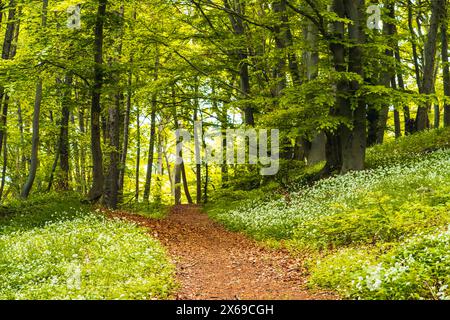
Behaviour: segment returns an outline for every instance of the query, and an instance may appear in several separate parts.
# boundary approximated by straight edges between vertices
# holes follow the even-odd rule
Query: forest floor
[[[301,261],[292,257],[287,251],[275,249],[266,248],[242,234],[231,232],[211,220],[197,206],[175,206],[171,211],[167,218],[159,220],[147,218],[126,213],[118,213],[113,216],[136,222],[149,229],[149,232],[165,246],[177,267],[177,277],[181,287],[173,298],[182,300],[191,299],[243,300],[248,299],[261,300],[270,299],[279,300],[302,299],[335,299],[335,295],[324,292],[309,292],[306,287],[306,278],[301,266]]]

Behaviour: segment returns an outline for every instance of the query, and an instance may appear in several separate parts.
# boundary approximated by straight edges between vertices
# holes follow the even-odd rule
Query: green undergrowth
[[[0,228],[0,299],[164,299],[170,296],[176,286],[174,279],[174,267],[169,261],[164,250],[159,243],[148,236],[144,230],[133,224],[122,221],[108,219],[101,214],[94,212],[87,206],[81,205],[78,197],[68,194],[63,196],[59,195],[38,196],[27,201],[14,202],[1,209]]]

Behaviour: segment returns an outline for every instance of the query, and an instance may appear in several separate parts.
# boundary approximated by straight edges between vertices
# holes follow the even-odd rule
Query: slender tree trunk
[[[182,154],[182,147],[180,141],[180,137],[178,133],[179,126],[177,113],[177,109],[175,89],[175,83],[172,87],[172,97],[174,125],[175,129],[177,133],[176,138],[176,157],[177,157],[175,165],[174,174],[174,181],[173,185],[174,195],[174,199],[175,205],[181,205],[181,176],[182,174],[181,169],[181,165],[183,161]],[[168,164],[168,168],[170,168],[169,163]],[[166,160],[167,162],[167,157]]]
[[[184,192],[187,200],[189,204],[193,204],[193,201],[189,191],[188,183],[187,178],[185,166],[184,161],[183,161],[180,166],[181,168],[181,172],[183,184]]]
[[[413,5],[411,0],[407,0],[408,14],[408,26],[410,34],[411,40],[412,51],[413,55],[414,69],[416,78],[417,86],[420,92],[422,86],[421,73],[419,63],[419,59],[417,49],[417,37],[413,23]]]
[[[16,22],[16,0],[10,0],[9,3],[8,17],[5,34],[2,51],[2,60],[10,60],[13,56],[13,44],[15,36],[15,33],[18,34],[18,22]],[[9,95],[5,93],[5,89],[3,85],[0,85],[0,104],[2,104],[2,109],[0,123],[0,154],[3,146],[4,136],[6,133],[7,118],[9,101]]]
[[[202,187],[201,180],[202,182],[201,168],[202,164],[201,163],[201,158],[200,143],[201,143],[199,135],[202,135],[202,125],[199,129],[197,126],[198,117],[198,113],[200,108],[198,96],[198,81],[195,88],[196,98],[194,114],[194,147],[195,151],[196,169],[196,203],[199,204],[202,202]],[[200,132],[197,131],[200,130]]]
[[[82,186],[83,186],[82,178],[81,174],[80,165],[80,155],[78,139],[75,139],[73,143],[73,148],[74,160],[73,162],[75,167],[76,185],[76,190],[81,193],[83,192]],[[70,122],[73,127],[75,127],[75,117],[73,113],[71,111],[70,118]]]
[[[43,83],[42,79],[39,74],[36,86],[35,96],[35,100],[33,114],[33,125],[31,159],[29,173],[27,180],[24,185],[21,194],[21,198],[26,199],[29,195],[33,185],[35,179],[39,161],[38,156],[39,151],[40,135],[40,116],[42,99],[43,89]],[[42,29],[46,27],[48,0],[43,0],[42,5],[42,24],[41,22]]]
[[[165,161],[167,168],[168,175],[170,186],[171,191],[171,195],[175,195],[174,177],[173,172],[172,174],[171,168],[167,154],[166,150],[163,147],[163,152]]]
[[[446,0],[435,0],[431,1],[432,7],[432,11],[430,25],[425,46],[425,61],[422,85],[420,92],[425,95],[433,94],[435,81],[435,66],[436,60],[437,40],[439,27],[441,23],[443,15],[444,4]],[[429,101],[419,106],[416,119],[417,130],[422,131],[429,128],[428,110],[430,109],[430,103]]]
[[[394,113],[394,117],[395,135],[396,139],[400,138],[402,136],[401,127],[400,113],[397,108],[395,108]],[[391,87],[395,90],[397,90],[397,86],[396,79],[395,75],[392,75],[391,82]]]
[[[124,179],[126,171],[126,163],[128,150],[129,138],[129,132],[130,116],[132,100],[132,71],[130,71],[128,77],[128,89],[126,103],[126,108],[124,117],[123,140],[123,144],[121,158],[120,162],[121,162],[120,170],[119,187],[119,193],[123,194],[124,183]],[[132,62],[132,58],[129,60]]]
[[[42,89],[43,85],[42,83],[42,79],[39,79],[36,86],[36,90],[34,107],[33,120],[32,148],[31,155],[31,160],[28,178],[23,187],[21,194],[21,198],[27,199],[33,185],[35,179],[38,166],[38,156],[39,144],[40,140],[39,135],[40,116],[42,96]]]
[[[384,141],[384,137],[387,125],[388,118],[389,114],[389,105],[385,105],[381,108],[379,116],[379,120],[377,124],[376,143],[381,145]],[[396,32],[395,25],[390,22],[383,24],[383,33],[387,39],[388,47],[385,51],[385,55],[387,59],[393,58],[394,54],[393,50],[395,43],[393,37]],[[390,88],[392,85],[392,78],[394,75],[394,65],[390,65],[390,63],[388,60],[387,70],[382,73],[381,84],[387,88]],[[395,6],[393,2],[389,2],[385,5],[388,12],[388,16],[390,20],[395,20]]]
[[[110,154],[110,160],[108,172],[105,189],[105,201],[107,205],[110,209],[117,209],[118,202],[119,178],[119,174],[120,150],[119,152],[120,144],[120,94],[116,94],[114,106],[109,108],[109,145],[111,149]]]
[[[442,59],[443,81],[445,101],[444,104],[444,126],[449,128],[450,124],[450,70],[448,50],[449,50],[448,41],[448,15],[447,10],[448,4],[444,9],[445,15],[442,20],[441,29],[441,33],[442,51],[441,49]]]
[[[104,23],[106,12],[107,0],[99,0],[95,28],[95,33],[94,82],[92,93],[91,118],[91,147],[93,168],[92,171],[93,181],[91,189],[88,196],[90,201],[98,201],[103,195],[104,184],[103,159],[101,144],[101,130],[100,125],[101,103],[101,92],[103,84],[103,35]]]
[[[208,193],[209,175],[209,165],[207,164],[205,164],[205,174],[204,185],[203,202],[204,204],[208,203]]]
[[[124,182],[126,171],[126,165],[128,149],[129,141],[129,135],[130,115],[132,104],[132,100],[133,90],[132,86],[133,82],[133,68],[131,68],[128,73],[127,90],[126,108],[124,117],[123,140],[123,145],[122,149],[121,160],[120,158],[121,164],[119,174],[119,192],[121,197],[123,196]],[[131,54],[129,61],[131,66],[133,67],[134,59],[133,54]],[[133,20],[136,20],[137,16],[136,10],[132,11]]]
[[[402,64],[399,46],[398,47],[398,42],[397,42],[394,54],[395,54],[396,64],[396,71],[398,86],[399,89],[404,92],[405,91],[405,87],[403,75],[402,71],[400,67]],[[405,131],[405,135],[407,135],[411,133],[412,132],[408,132],[408,125],[411,121],[410,110],[409,106],[407,104],[403,107],[404,119]],[[395,83],[395,78],[394,81]]]
[[[87,188],[86,165],[86,149],[84,144],[80,144],[80,160],[81,182],[81,186],[82,192],[83,194],[87,192]],[[83,107],[80,107],[78,115],[79,125],[79,129],[82,136],[84,138],[86,131],[84,121],[85,123],[84,111]]]
[[[180,205],[181,203],[181,165],[176,164],[175,166],[174,179],[174,186],[173,184],[174,192],[174,200],[175,205]]]
[[[7,162],[8,158],[7,147],[7,135],[4,136],[3,147],[3,156],[2,173],[1,177],[0,194],[0,202],[4,201],[3,200],[3,194],[6,181]],[[1,24],[1,20],[0,22]]]
[[[163,146],[162,148],[163,140],[162,136],[163,132],[163,128],[161,124],[158,129],[158,158],[156,184],[157,188],[157,192],[155,198],[155,202],[157,203],[161,203],[162,201],[162,175],[164,174],[163,169]]]
[[[226,140],[226,131],[228,128],[228,109],[226,105],[224,105],[220,109],[216,100],[212,101],[213,109],[214,109],[220,122],[221,135],[222,147],[222,151],[226,150],[227,143]],[[226,188],[228,180],[228,165],[226,162],[226,154],[224,151],[223,154],[221,168],[221,184],[222,188]],[[215,97],[215,87],[213,84],[212,89],[213,96]],[[203,131],[203,125],[202,128]]]
[[[59,157],[59,153],[60,147],[59,149],[60,139],[58,139],[58,146],[56,150],[55,158],[52,166],[46,191],[49,192],[50,192],[53,185],[54,176],[58,165]]]
[[[139,202],[140,184],[140,171],[141,151],[141,147],[140,126],[140,113],[139,106],[137,106],[136,115],[136,125],[137,129],[136,136],[137,142],[136,149],[137,147],[136,160],[135,183],[135,198],[136,202]]]
[[[248,100],[250,95],[251,88],[250,83],[249,68],[247,60],[248,58],[248,48],[244,47],[245,48],[241,48],[237,49],[236,53],[239,63],[239,67],[240,87],[242,99],[247,100],[243,109],[244,113],[245,123],[248,126],[255,126],[254,113],[254,108]],[[224,0],[224,5],[226,9],[237,12],[237,14],[230,13],[228,14],[234,33],[237,37],[241,37],[245,35],[245,25],[242,19],[243,9],[244,3],[240,0],[234,1],[234,6],[232,9],[228,0]]]
[[[155,140],[156,126],[156,94],[152,100],[151,123],[149,142],[149,146],[148,157],[146,177],[144,189],[144,194],[143,199],[147,202],[149,201],[151,186],[152,175],[153,171],[154,153]]]
[[[144,189],[144,201],[148,202],[150,197],[152,174],[153,170],[154,154],[155,141],[156,127],[157,100],[157,94],[153,92],[152,98],[151,121],[151,129],[149,141],[149,147],[147,168],[146,179]],[[158,80],[159,64],[159,52],[157,47],[157,49],[155,62],[154,77],[155,82]]]
[[[64,84],[62,104],[62,116],[60,126],[60,136],[59,149],[60,171],[58,179],[58,188],[62,190],[69,190],[69,129],[70,107],[70,88],[72,84],[72,77],[68,74],[65,79]]]
[[[108,140],[110,149],[109,156],[109,164],[108,173],[106,178],[105,191],[105,201],[108,207],[113,210],[117,209],[119,201],[120,179],[121,150],[120,139],[120,133],[121,123],[120,119],[123,94],[119,88],[114,95],[114,103],[110,106],[109,111],[108,123],[109,125]],[[118,40],[118,46],[116,50],[117,58],[112,58],[116,63],[120,63],[120,58],[122,54],[124,28],[122,25],[121,28],[120,36]],[[121,73],[118,73],[113,77],[116,83],[120,83],[121,77]],[[119,11],[120,18],[123,19],[124,15],[124,6],[121,4]]]

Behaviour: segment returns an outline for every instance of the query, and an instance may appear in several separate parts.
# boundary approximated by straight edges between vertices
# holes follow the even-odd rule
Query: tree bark
[[[109,108],[109,138],[110,156],[109,154],[110,160],[107,178],[105,188],[105,201],[108,207],[109,208],[114,210],[117,209],[118,201],[119,179],[119,175],[120,151],[119,152],[120,144],[120,105],[121,99],[120,94],[117,93],[115,96],[115,102],[113,106]]]
[[[18,23],[16,23],[16,0],[10,0],[9,3],[8,17],[2,51],[2,60],[10,60],[13,56],[13,43],[16,32],[18,35]],[[0,104],[2,105],[2,109],[0,123],[0,154],[3,146],[4,136],[6,133],[7,118],[9,102],[9,95],[5,93],[5,89],[3,85],[0,85]]]
[[[335,21],[332,25],[332,31],[333,41],[330,42],[330,50],[332,54],[334,69],[338,72],[347,72],[346,59],[346,52],[344,44],[343,44],[345,36],[345,24],[341,21]],[[341,140],[340,129],[339,127],[336,131],[326,131],[327,139],[326,158],[327,162],[321,175],[327,175],[341,170],[342,166]],[[334,106],[330,110],[330,116],[341,116],[341,110],[345,108],[347,103],[345,96],[347,95],[348,87],[348,83],[343,79],[339,79],[336,84],[336,101]],[[332,7],[332,11],[340,18],[345,18],[345,9],[343,0],[333,0]]]
[[[417,49],[417,35],[416,35],[413,23],[413,5],[411,0],[407,0],[408,18],[408,26],[410,34],[413,57],[415,75],[418,89],[421,90],[422,85],[421,72],[419,63],[419,59]],[[419,28],[420,30],[420,25]]]
[[[401,127],[400,113],[397,108],[395,108],[394,113],[394,119],[395,135],[396,139],[400,138],[402,136]],[[391,87],[395,90],[397,90],[397,86],[395,74],[393,74],[391,80]]]
[[[32,138],[31,159],[29,173],[27,180],[24,185],[21,194],[21,198],[26,199],[29,195],[33,185],[35,179],[39,161],[38,155],[39,151],[40,135],[40,116],[42,99],[43,89],[43,82],[41,77],[39,74],[36,86],[32,125],[33,125],[32,134]],[[43,29],[46,27],[48,0],[43,0],[42,5],[42,21],[41,25]]]
[[[239,63],[239,69],[240,85],[241,95],[242,99],[247,100],[243,109],[244,112],[245,124],[252,127],[255,125],[254,114],[254,109],[250,101],[248,101],[250,94],[251,88],[250,83],[249,68],[247,60],[248,58],[248,48],[242,47],[237,49],[236,53]],[[243,8],[244,4],[240,0],[234,1],[235,5],[232,9],[228,0],[224,0],[224,7],[228,9],[236,12],[237,14],[230,13],[228,14],[234,33],[238,38],[242,38],[245,34],[245,26],[244,22],[241,17],[243,13]]]
[[[126,108],[124,118],[123,127],[124,125],[123,132],[123,144],[121,157],[120,164],[121,162],[119,176],[119,193],[123,195],[124,181],[126,170],[126,163],[128,150],[129,140],[129,132],[130,116],[132,100],[132,71],[130,71],[128,77],[128,89],[126,101]],[[129,60],[132,62],[132,58]]]
[[[40,137],[39,136],[39,130],[40,120],[39,122],[41,108],[42,94],[42,79],[38,79],[36,87],[35,100],[34,106],[33,121],[32,147],[31,156],[31,161],[29,170],[29,174],[21,193],[21,198],[26,199],[29,195],[35,179],[38,166],[38,154]]]
[[[8,158],[7,147],[7,135],[4,136],[3,147],[3,157],[2,172],[1,176],[0,195],[0,202],[4,201],[3,200],[3,194],[6,181],[7,162]],[[1,24],[1,20],[0,22]]]
[[[449,50],[448,41],[448,15],[447,10],[448,4],[444,9],[445,15],[442,20],[441,29],[441,36],[442,48],[441,52],[442,56],[443,83],[445,100],[444,105],[444,126],[449,128],[450,124],[450,70],[448,50]]]
[[[141,148],[140,127],[140,113],[139,106],[137,106],[136,117],[136,125],[137,129],[136,136],[137,143],[136,148],[137,148],[136,159],[135,183],[135,198],[136,202],[139,202],[140,184],[140,168],[141,152]]]
[[[398,83],[398,87],[401,91],[405,92],[405,87],[403,75],[401,68],[400,68],[402,64],[399,45],[397,41],[394,53],[395,54],[396,64],[396,75],[397,75],[396,79]],[[405,106],[403,107],[405,131],[405,135],[407,135],[411,133],[412,132],[408,132],[408,125],[406,124],[410,123],[411,119],[410,110],[409,106],[405,104]],[[395,82],[395,78],[393,82],[394,83]],[[396,33],[397,35],[397,30]]]
[[[193,204],[193,202],[192,198],[190,194],[187,178],[185,166],[184,161],[183,161],[180,166],[182,178],[184,191],[188,204]]]
[[[200,107],[198,95],[199,87],[198,80],[195,86],[195,94],[196,96],[195,101],[194,118],[193,116],[194,128],[194,147],[195,151],[196,173],[196,203],[199,204],[202,202],[202,186],[201,181],[202,183],[201,166],[202,168],[201,160],[200,137],[203,136],[202,127],[197,128],[196,124],[198,120],[198,114]],[[202,132],[198,132],[199,129]]]
[[[66,75],[64,83],[63,95],[62,104],[62,114],[60,126],[60,136],[59,149],[60,171],[58,179],[58,188],[62,190],[69,190],[69,135],[70,101],[70,89],[72,82],[72,78],[70,75]]]
[[[444,4],[446,0],[435,0],[431,1],[432,11],[430,25],[425,46],[425,61],[422,85],[419,93],[426,95],[434,94],[435,74],[435,69],[438,31],[444,14],[443,10],[445,6]],[[431,103],[429,101],[418,107],[416,122],[417,130],[422,131],[429,128],[430,124],[428,116],[428,111],[430,108]]]
[[[99,0],[95,28],[95,41],[94,48],[95,52],[94,59],[94,83],[92,93],[91,116],[91,147],[93,168],[92,171],[93,180],[91,189],[88,196],[90,201],[98,201],[103,196],[104,188],[103,158],[101,144],[101,129],[100,125],[101,103],[101,92],[103,84],[103,79],[104,75],[103,68],[103,39],[104,23],[106,12],[107,0]]]
[[[156,126],[157,98],[157,94],[153,92],[152,98],[151,121],[151,128],[149,142],[148,162],[147,165],[146,179],[144,189],[144,201],[148,202],[150,197],[152,174],[153,171],[154,153],[155,142]],[[156,55],[154,77],[155,82],[158,78],[159,62],[159,52],[157,52]]]

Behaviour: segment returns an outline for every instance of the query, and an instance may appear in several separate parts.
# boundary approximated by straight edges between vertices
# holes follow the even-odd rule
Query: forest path
[[[299,268],[300,263],[284,251],[265,248],[241,234],[228,231],[218,224],[209,219],[207,215],[201,212],[200,207],[184,205],[173,207],[167,218],[162,220],[155,220],[124,213],[114,215],[135,222],[148,228],[151,234],[160,241],[167,249],[177,267],[177,277],[182,286],[175,298],[180,299],[216,299],[220,300],[247,299],[257,300],[270,299],[278,300],[297,299],[334,299],[333,295],[325,293],[310,293],[305,287],[305,276]]]

